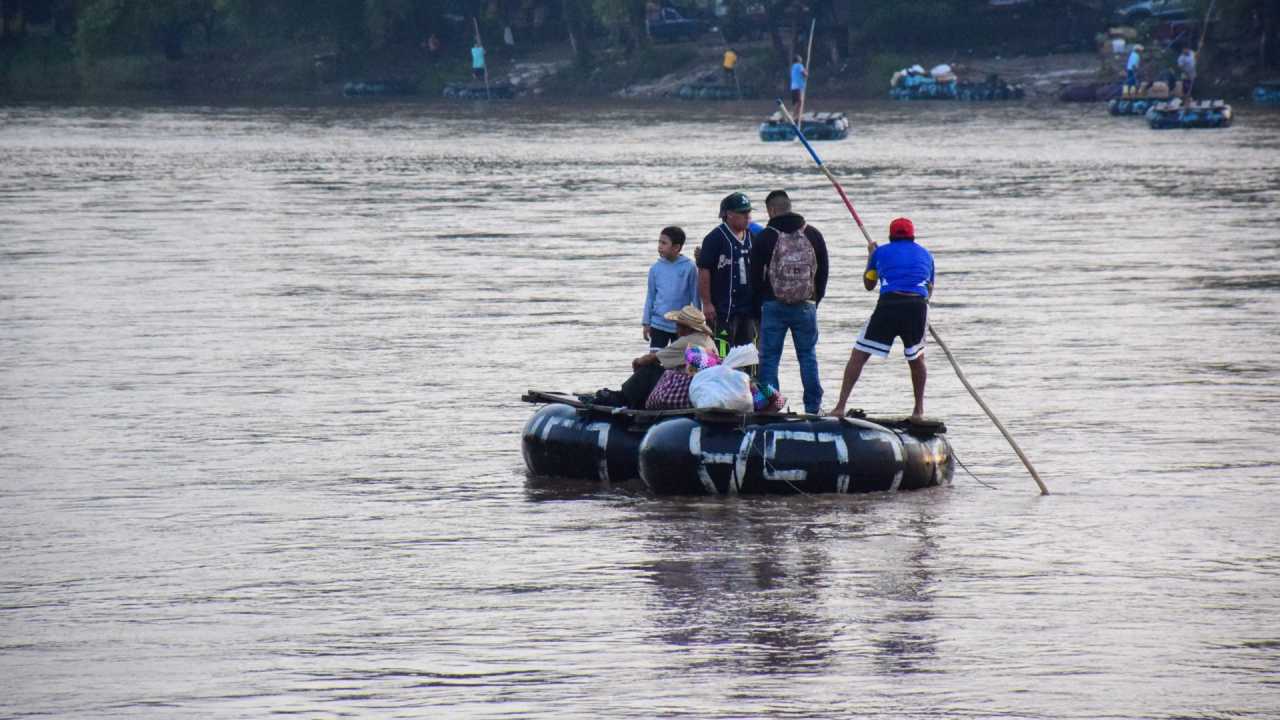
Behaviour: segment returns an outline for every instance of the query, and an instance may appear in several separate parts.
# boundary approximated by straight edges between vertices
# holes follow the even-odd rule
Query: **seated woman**
[[[628,408],[645,408],[648,398],[666,370],[676,369],[683,372],[686,365],[685,351],[691,347],[699,347],[711,353],[716,352],[713,334],[700,310],[692,305],[687,305],[677,311],[667,312],[664,317],[676,323],[677,339],[667,346],[655,352],[650,352],[632,360],[633,374],[622,386],[621,391],[626,398]]]
[[[689,346],[685,353],[686,365],[678,369],[669,369],[664,372],[646,400],[645,409],[652,410],[684,409],[693,407],[689,390],[694,375],[699,371],[719,364],[719,358],[715,351],[696,346]]]

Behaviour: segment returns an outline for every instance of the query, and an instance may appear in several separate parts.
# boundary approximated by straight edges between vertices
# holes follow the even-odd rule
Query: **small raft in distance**
[[[564,395],[530,390],[523,399],[531,403],[547,403],[527,423],[522,434],[522,451],[531,474],[620,483],[639,478],[654,495],[853,493],[915,489],[950,484],[955,462],[942,423],[856,417],[834,418],[788,414],[746,414],[703,410],[643,411],[589,404]]]
[[[845,113],[835,112],[825,112],[821,113],[804,113],[800,121],[801,130],[807,140],[841,140],[847,138],[850,125]],[[792,125],[786,120],[781,111],[776,111],[764,122],[759,126],[760,139],[767,142],[796,140],[796,134]]]
[[[1176,129],[1221,128],[1229,127],[1233,120],[1232,108],[1222,100],[1205,100],[1184,105],[1176,103],[1167,103],[1154,106],[1146,113],[1151,129]]]

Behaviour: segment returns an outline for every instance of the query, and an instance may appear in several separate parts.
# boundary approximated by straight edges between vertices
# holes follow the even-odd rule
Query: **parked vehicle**
[[[656,42],[672,42],[699,38],[711,29],[711,23],[704,20],[683,17],[676,9],[669,7],[662,7],[655,16],[648,19],[647,24],[650,37]]]
[[[1141,0],[1121,6],[1116,11],[1116,15],[1119,22],[1126,25],[1132,25],[1151,19],[1167,21],[1189,20],[1195,7],[1193,0]]]

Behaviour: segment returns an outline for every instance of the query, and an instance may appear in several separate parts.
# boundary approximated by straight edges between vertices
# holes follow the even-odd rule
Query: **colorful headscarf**
[[[720,364],[720,359],[714,351],[710,351],[702,347],[690,345],[686,350],[685,355],[686,364],[698,370],[706,369]]]

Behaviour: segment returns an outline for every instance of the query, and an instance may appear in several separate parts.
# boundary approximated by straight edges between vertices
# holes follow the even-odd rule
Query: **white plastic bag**
[[[749,376],[736,368],[752,365],[759,363],[758,352],[753,344],[733,347],[719,365],[699,371],[691,381],[689,389],[690,400],[695,408],[718,408],[747,413],[752,412],[754,408]]]

